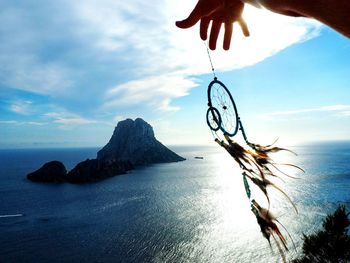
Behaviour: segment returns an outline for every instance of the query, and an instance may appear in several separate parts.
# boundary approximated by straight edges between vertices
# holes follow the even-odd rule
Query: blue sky
[[[108,141],[117,122],[126,118],[142,117],[154,127],[158,139],[166,144],[204,144],[213,142],[205,121],[206,105],[206,88],[212,77],[205,47],[199,39],[197,27],[187,30],[176,29],[174,22],[187,16],[195,1],[184,1],[180,4],[176,0],[150,1],[89,0],[83,1],[58,0],[54,1],[24,1],[2,0],[0,6],[0,147],[53,147],[102,146]],[[350,41],[332,30],[312,20],[283,17],[266,11],[247,7],[244,14],[251,32],[251,37],[245,39],[235,27],[231,50],[227,52],[220,50],[211,53],[218,77],[229,87],[235,99],[246,130],[253,142],[268,143],[279,137],[282,144],[329,140],[350,140]]]

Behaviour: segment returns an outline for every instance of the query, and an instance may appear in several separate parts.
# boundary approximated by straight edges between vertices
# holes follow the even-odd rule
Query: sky
[[[188,30],[177,29],[174,21],[185,19],[197,1],[156,0],[152,1],[90,0],[79,1],[61,0],[41,0],[31,1],[1,0],[0,8],[0,148],[63,147],[100,147],[107,143],[119,120],[141,117],[153,126],[157,138],[166,145],[213,144],[213,139],[205,119],[207,107],[207,86],[213,77],[205,45],[200,39],[198,25]],[[259,143],[271,143],[277,138],[283,144],[289,144],[334,140],[350,140],[350,40],[312,19],[286,17],[246,5],[244,15],[252,36],[245,38],[236,24],[230,51],[223,51],[219,44],[216,51],[210,53],[217,76],[231,91],[246,131],[251,141]]]

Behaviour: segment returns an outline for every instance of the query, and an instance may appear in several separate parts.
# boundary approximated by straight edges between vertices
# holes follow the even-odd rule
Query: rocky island
[[[52,161],[45,164],[37,170],[27,175],[27,179],[37,182],[52,182],[57,183],[61,182],[80,183],[93,182],[117,175],[124,174],[138,166],[142,166],[151,164],[184,161],[185,159],[172,151],[165,146],[156,139],[154,133],[152,126],[139,117],[135,120],[127,119],[118,123],[109,142],[97,153],[97,159],[88,159],[77,164],[72,170],[68,172],[62,163],[58,161]]]
[[[97,159],[101,161],[121,160],[126,161],[130,161],[132,165],[137,166],[158,163],[163,163],[183,161],[185,159],[170,150],[156,139],[154,133],[152,126],[140,118],[139,118],[134,121],[131,119],[127,119],[118,123],[110,140],[97,154]]]
[[[35,171],[27,175],[27,179],[38,182],[48,182],[57,183],[64,182],[66,179],[67,171],[63,163],[58,161],[52,161],[45,163],[42,167]]]

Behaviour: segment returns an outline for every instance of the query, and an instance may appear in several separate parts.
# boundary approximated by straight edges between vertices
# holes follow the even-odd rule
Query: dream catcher
[[[278,164],[274,162],[270,156],[271,153],[275,153],[281,151],[291,151],[284,148],[274,146],[275,143],[265,146],[257,144],[251,143],[248,139],[239,116],[237,108],[233,98],[229,90],[222,82],[217,79],[208,48],[207,49],[208,56],[211,64],[214,80],[209,83],[207,92],[208,98],[208,109],[206,113],[206,120],[216,142],[228,152],[231,156],[240,166],[246,194],[251,206],[251,210],[255,216],[260,227],[262,234],[268,241],[271,247],[270,238],[274,240],[284,262],[286,262],[285,251],[288,251],[287,242],[279,227],[282,227],[289,237],[294,245],[293,241],[287,230],[270,211],[270,201],[268,188],[271,187],[282,193],[295,209],[296,213],[298,213],[296,206],[284,191],[272,182],[271,178],[276,177],[281,177],[280,175],[291,177],[279,169],[279,166],[284,165],[291,166],[303,171],[300,167],[290,164]],[[267,208],[262,207],[253,197],[250,187],[251,184],[256,185],[258,189],[262,191],[267,200],[268,204]],[[234,141],[234,137],[238,135],[240,132],[245,142],[244,147]]]

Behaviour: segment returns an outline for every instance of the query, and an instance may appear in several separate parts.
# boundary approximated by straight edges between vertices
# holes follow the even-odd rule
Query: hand
[[[194,26],[200,19],[200,36],[202,40],[207,40],[207,31],[211,20],[212,23],[209,41],[209,47],[212,51],[216,49],[216,44],[222,23],[224,23],[225,29],[223,47],[227,51],[230,47],[231,39],[232,35],[233,23],[237,21],[242,29],[244,35],[247,37],[249,36],[249,31],[247,26],[245,22],[242,17],[244,5],[240,0],[199,0],[197,4],[187,19],[181,21],[177,21],[176,24],[179,28],[188,28]]]
[[[272,0],[265,0],[258,3],[260,4],[260,5],[269,10],[273,12],[287,16],[298,17],[304,17],[304,15],[300,13],[295,10],[291,10],[288,6],[288,1]],[[250,0],[243,0],[243,2],[250,2]],[[291,0],[296,4],[298,3],[294,0]]]

